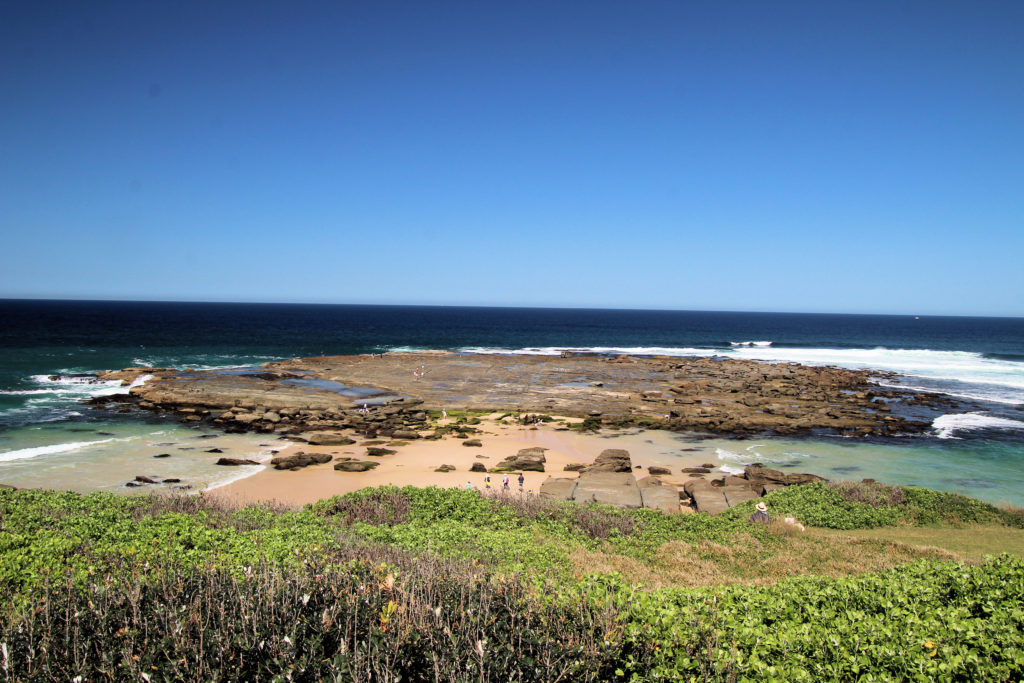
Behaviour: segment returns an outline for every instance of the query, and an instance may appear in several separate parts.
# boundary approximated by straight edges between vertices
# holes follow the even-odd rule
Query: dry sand
[[[536,428],[499,423],[487,418],[478,427],[482,432],[472,436],[482,441],[482,447],[465,447],[461,439],[447,438],[437,441],[414,440],[403,446],[391,447],[398,453],[381,457],[366,457],[365,440],[350,446],[323,446],[293,445],[281,452],[324,452],[332,455],[380,462],[378,468],[365,472],[341,472],[333,469],[333,463],[312,466],[296,471],[265,469],[251,476],[213,490],[208,494],[239,503],[274,501],[289,505],[299,505],[365,488],[384,485],[459,488],[485,489],[484,473],[468,471],[474,463],[481,462],[489,469],[521,449],[540,446],[546,449],[545,472],[525,472],[525,491],[537,493],[542,482],[549,477],[575,477],[577,473],[564,471],[564,465],[575,463],[589,464],[606,448],[623,448],[630,452],[634,466],[640,465],[642,469],[635,471],[639,479],[652,464],[669,467],[674,475],[662,479],[668,483],[681,484],[685,478],[678,469],[717,461],[713,451],[682,452],[681,448],[700,446],[682,442],[671,432],[635,430],[588,435],[566,430],[559,424],[546,424]],[[501,489],[502,473],[491,474],[492,488]],[[456,471],[442,473],[433,471],[443,464],[454,466]],[[510,474],[512,492],[518,492],[517,474]]]

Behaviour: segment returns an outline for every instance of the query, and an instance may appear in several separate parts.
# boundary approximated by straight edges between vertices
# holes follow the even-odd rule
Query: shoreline
[[[668,451],[680,451],[679,434],[657,430],[631,430],[616,434],[587,434],[548,424],[536,427],[495,423],[493,415],[482,419],[479,428],[482,447],[467,447],[458,439],[427,440],[419,439],[393,448],[396,454],[377,457],[364,457],[367,439],[348,446],[313,446],[297,443],[289,451],[328,454],[336,457],[330,462],[293,471],[275,469],[268,464],[260,471],[204,493],[237,503],[275,502],[291,505],[300,505],[366,488],[386,485],[455,488],[466,488],[467,480],[474,490],[485,490],[484,473],[469,471],[473,463],[481,463],[489,469],[521,449],[537,447],[545,448],[545,472],[524,471],[524,495],[537,495],[541,484],[549,477],[576,478],[578,473],[562,469],[569,464],[591,465],[603,450],[616,447],[629,451],[636,476],[643,477],[651,465],[669,467],[673,474],[658,477],[668,485],[681,487],[687,478],[680,467],[696,467],[717,459],[703,448],[684,455]],[[339,472],[332,468],[338,457],[351,457],[379,462],[377,468],[364,472]],[[491,473],[492,491],[502,491],[502,473]],[[517,472],[510,472],[510,492],[518,495]],[[435,472],[440,465],[454,466],[454,472]],[[452,417],[441,421],[442,426],[456,423]]]

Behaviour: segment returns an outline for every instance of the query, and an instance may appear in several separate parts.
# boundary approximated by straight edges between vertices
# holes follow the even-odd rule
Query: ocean
[[[206,428],[185,426],[171,419],[90,409],[82,400],[125,389],[87,376],[95,371],[133,366],[209,368],[241,367],[300,356],[443,349],[467,353],[558,354],[565,349],[641,355],[709,356],[830,365],[886,372],[881,382],[956,397],[956,406],[937,418],[923,436],[864,440],[840,437],[720,439],[710,442],[722,471],[733,471],[751,462],[815,473],[832,480],[865,478],[960,492],[992,502],[1024,505],[1024,318],[1015,318],[460,307],[0,300],[0,483],[91,491],[132,492],[126,484],[138,475],[180,478],[189,491],[208,489],[259,470],[260,466],[228,468],[214,466],[210,449],[264,461],[277,446],[264,435],[223,435]]]

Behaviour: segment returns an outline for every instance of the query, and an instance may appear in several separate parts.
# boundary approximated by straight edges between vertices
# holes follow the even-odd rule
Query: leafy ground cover
[[[336,497],[299,510],[219,505],[203,498],[126,497],[33,491],[0,492],[0,600],[0,670],[7,680],[418,680],[485,681],[626,680],[1016,680],[1024,675],[1024,561],[1008,555],[969,565],[952,550],[923,547],[886,537],[860,538],[816,530],[802,535],[786,524],[751,525],[742,507],[715,518],[481,495],[459,490],[384,487]],[[1021,515],[958,496],[914,489],[814,485],[777,492],[766,498],[772,513],[835,529],[948,531],[970,524],[1017,534]]]

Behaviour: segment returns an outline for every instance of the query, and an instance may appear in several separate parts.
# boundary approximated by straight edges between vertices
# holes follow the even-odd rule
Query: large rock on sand
[[[306,433],[302,435],[310,445],[350,445],[356,442],[342,432],[330,431],[316,431]]]
[[[633,469],[629,452],[622,449],[606,449],[596,458],[594,464],[589,467],[587,471],[604,472],[632,472]]]
[[[657,478],[649,476],[637,482],[641,495],[643,507],[653,509],[657,509],[667,513],[679,513],[679,493],[675,487],[666,485]]]
[[[328,454],[310,453],[299,452],[293,455],[285,456],[276,456],[270,461],[276,470],[297,470],[311,465],[331,462],[332,456]]]
[[[558,478],[550,477],[540,485],[539,496],[542,498],[558,500],[572,500],[572,495],[577,483],[577,479],[573,478]]]
[[[573,493],[573,500],[580,502],[595,502],[607,504],[622,508],[639,508],[643,506],[643,501],[634,476],[631,472],[603,471],[591,471],[581,472]]]
[[[516,455],[506,458],[491,469],[491,472],[532,471],[543,472],[546,459],[543,452],[547,449],[539,447],[534,447],[520,450]]]

